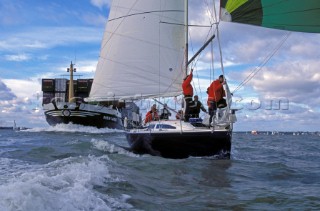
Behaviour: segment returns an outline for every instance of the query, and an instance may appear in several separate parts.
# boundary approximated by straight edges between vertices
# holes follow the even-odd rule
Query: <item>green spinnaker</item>
[[[233,22],[256,25],[264,27],[286,30],[291,31],[309,32],[318,33],[320,32],[320,0],[221,0],[220,2],[221,8],[224,8],[231,16],[231,21]]]

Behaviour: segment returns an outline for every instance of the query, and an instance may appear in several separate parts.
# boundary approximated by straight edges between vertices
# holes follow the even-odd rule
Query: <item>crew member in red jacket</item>
[[[152,104],[154,105],[152,106],[150,111],[147,112],[145,119],[145,124],[152,121],[156,121],[159,120],[159,116],[156,108],[156,104]]]
[[[213,122],[212,121],[213,116],[215,116],[217,108],[222,108],[226,106],[226,100],[222,97],[225,97],[225,92],[223,86],[223,84],[225,84],[224,76],[222,75],[220,75],[218,79],[212,82],[210,86],[207,89],[208,99],[207,103],[208,103],[210,119],[209,118],[209,123]]]
[[[184,97],[184,112],[183,110],[184,116],[184,121],[189,121],[190,115],[190,103],[192,102],[193,92],[193,88],[191,84],[191,83],[193,76],[193,69],[191,69],[191,73],[185,77],[185,78],[182,84],[182,88]]]

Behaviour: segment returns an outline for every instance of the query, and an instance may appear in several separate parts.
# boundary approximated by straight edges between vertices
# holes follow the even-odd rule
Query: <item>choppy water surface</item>
[[[166,159],[146,155],[140,156],[133,154],[121,147],[128,147],[124,134],[120,131],[68,125],[45,128],[36,128],[24,131],[0,130],[0,210],[183,210],[320,210],[320,136],[314,134],[295,136],[291,134],[281,135],[256,135],[235,133],[233,137],[232,160],[216,160],[212,158],[191,158],[178,160]]]

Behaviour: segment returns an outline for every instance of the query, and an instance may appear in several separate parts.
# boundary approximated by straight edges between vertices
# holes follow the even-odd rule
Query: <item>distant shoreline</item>
[[[13,127],[0,127],[0,129],[13,129]]]

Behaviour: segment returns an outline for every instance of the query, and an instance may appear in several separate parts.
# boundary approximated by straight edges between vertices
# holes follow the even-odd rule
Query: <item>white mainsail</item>
[[[100,55],[94,79],[88,101],[103,101],[117,99],[123,99],[160,96],[172,96],[181,94],[181,84],[182,80],[185,75],[185,63],[184,59],[185,49],[185,0],[113,0],[101,47]]]

